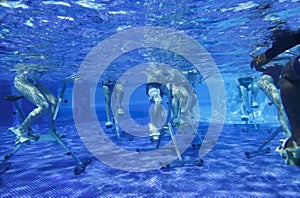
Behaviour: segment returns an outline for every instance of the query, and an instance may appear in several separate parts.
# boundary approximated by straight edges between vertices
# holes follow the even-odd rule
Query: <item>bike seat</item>
[[[4,100],[11,101],[11,102],[15,102],[23,98],[24,98],[24,96],[18,95],[6,95],[8,96],[4,96]]]

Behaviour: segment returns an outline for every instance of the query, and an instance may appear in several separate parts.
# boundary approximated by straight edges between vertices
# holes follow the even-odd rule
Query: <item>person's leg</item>
[[[55,123],[52,122],[54,121],[53,118],[57,103],[57,98],[53,95],[49,89],[42,85],[43,84],[38,83],[36,86],[40,91],[46,99],[48,103],[49,105],[50,103],[50,122],[51,126],[53,123],[54,125],[55,128]]]
[[[164,118],[164,114],[163,111],[164,111],[163,107],[161,103],[154,103],[152,116],[151,119],[151,123],[154,127],[159,128],[161,128],[161,126],[159,126],[159,121],[160,117],[162,119]]]
[[[258,85],[259,87],[267,96],[276,107],[277,108],[278,118],[285,133],[287,138],[291,137],[291,133],[286,115],[282,102],[281,98],[276,86],[275,87],[273,79],[271,76],[267,75],[262,75],[258,80]]]
[[[163,119],[164,119],[163,113],[164,115],[164,110],[162,105],[162,101],[161,94],[159,89],[155,87],[153,87],[149,89],[148,94],[150,98],[150,101],[154,103],[153,108],[151,114],[151,120],[149,126],[150,136],[153,137],[154,141],[158,139],[160,134],[159,130],[160,126],[158,126],[158,121],[160,117]]]
[[[176,86],[176,92],[175,94],[178,99],[179,97],[179,102],[178,106],[180,107],[179,115],[177,120],[178,121],[174,123],[177,129],[183,129],[186,127],[186,123],[188,123],[190,118],[189,117],[189,110],[191,102],[191,95],[188,91],[184,85],[178,85],[180,86]]]
[[[182,114],[186,114],[188,112],[189,104],[190,106],[189,102],[190,102],[189,100],[191,95],[190,94],[187,90],[185,86],[179,86],[178,89],[179,87],[180,98],[180,102],[181,112]]]
[[[25,135],[25,131],[28,129],[32,122],[33,122],[38,118],[48,109],[49,105],[46,99],[43,95],[38,88],[36,88],[33,84],[22,78],[15,78],[14,84],[19,93],[36,106],[36,108],[32,110],[18,128],[10,128],[8,129],[17,135],[16,142],[17,143],[24,142],[28,140],[28,139]]]
[[[180,110],[181,112],[180,99],[180,95],[178,87],[175,85],[173,85],[172,88],[172,94],[170,96],[169,101],[171,101],[171,110],[173,113],[173,124],[177,125],[176,124],[178,121],[178,124],[181,118],[181,115]],[[171,121],[171,116],[169,115],[167,119],[169,119],[166,121]]]
[[[241,118],[242,120],[247,119],[248,119],[249,115],[248,117],[248,94],[247,89],[243,86],[238,86],[240,98],[240,109],[242,114]]]
[[[119,115],[123,115],[124,113],[124,109],[123,111],[122,105],[124,94],[124,89],[122,84],[118,83],[117,83],[115,87],[117,94],[116,92],[117,96],[117,105],[118,103],[117,110],[117,114]]]
[[[297,59],[296,60],[296,64],[294,64],[294,61],[291,61],[284,67],[280,84],[280,88],[282,101],[287,115],[289,119],[292,131],[292,136],[291,140],[293,140],[298,144],[296,145],[300,146],[300,120],[299,122],[300,116],[300,75],[296,73],[298,68],[300,70],[299,58]],[[288,142],[287,143],[287,147],[293,147],[292,141]]]
[[[257,97],[259,92],[259,88],[256,82],[254,81],[248,85],[248,90],[252,91],[251,92],[251,107],[254,108],[258,108],[259,104],[258,106]]]
[[[180,104],[179,100],[177,96],[177,94],[173,94],[171,97],[171,110],[173,113],[173,121],[174,125],[175,123],[180,121],[181,117],[180,110],[181,112],[180,108]],[[168,118],[168,121],[172,121],[171,120],[171,116],[169,116],[170,118]]]
[[[195,111],[194,108],[196,106],[197,102],[197,94],[195,93],[193,93],[191,97],[191,104],[189,109],[191,117],[193,118],[198,115],[196,114],[200,112],[193,112]]]
[[[105,101],[105,105],[106,115],[107,123],[106,121],[105,125],[107,128],[114,126],[113,125],[111,121],[111,97],[112,91],[109,86],[105,85],[102,85]]]
[[[49,105],[46,99],[39,89],[26,80],[25,80],[21,78],[16,78],[14,83],[16,88],[20,93],[22,95],[28,100],[32,103],[37,106],[33,111],[32,110],[24,121],[20,126],[19,129],[22,130],[26,130],[30,125],[35,120],[48,109]]]
[[[188,107],[187,111],[188,111],[191,118],[193,118],[195,116],[194,113],[194,108],[197,103],[197,95],[195,91],[195,87],[194,87],[188,82],[186,82],[184,86],[187,91],[188,95],[187,94],[188,98],[188,104],[187,109]]]

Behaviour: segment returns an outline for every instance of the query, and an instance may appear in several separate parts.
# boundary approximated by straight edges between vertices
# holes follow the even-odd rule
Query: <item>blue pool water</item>
[[[235,0],[230,2],[213,0],[201,1],[144,0],[140,1],[121,0],[41,1],[18,0],[8,1],[2,0],[0,4],[0,115],[0,155],[1,159],[15,148],[14,137],[7,129],[19,124],[20,118],[13,104],[3,99],[4,96],[18,94],[13,85],[13,80],[17,72],[32,70],[44,73],[40,81],[58,96],[62,90],[64,79],[74,73],[79,74],[76,82],[68,82],[57,121],[57,129],[67,137],[62,139],[78,158],[93,160],[82,174],[74,175],[73,170],[77,163],[57,143],[44,141],[24,145],[7,161],[12,164],[7,171],[0,170],[0,197],[297,197],[300,190],[299,167],[285,165],[284,160],[274,151],[284,137],[280,132],[268,145],[270,152],[247,158],[244,152],[257,150],[279,126],[276,109],[261,91],[258,96],[259,108],[254,109],[253,115],[248,124],[240,120],[240,102],[235,80],[242,76],[252,76],[257,77],[261,74],[250,69],[251,56],[248,54],[259,46],[258,53],[270,46],[270,37],[279,29],[299,29],[299,0],[257,0],[249,1]],[[169,132],[162,138],[160,148],[164,148],[165,156],[155,155],[157,143],[149,141],[147,126],[150,120],[149,113],[151,106],[145,91],[145,78],[137,79],[143,74],[130,69],[145,66],[150,62],[163,63],[179,70],[187,70],[193,67],[194,62],[206,81],[194,87],[198,97],[199,115],[194,116],[200,120],[196,127],[197,134],[182,151],[184,166],[180,166],[177,159],[166,168],[159,168],[164,158],[177,156]],[[103,93],[100,82],[104,78],[121,78],[128,74],[125,90],[133,90],[124,104],[130,114],[130,120],[120,117],[120,136],[119,139],[115,128],[107,129],[103,126],[106,120]],[[49,127],[48,112],[31,125],[36,133],[47,134]],[[22,99],[19,103],[27,114],[34,106]],[[196,43],[200,50],[201,60],[191,52],[200,53],[192,47]],[[204,160],[200,167],[192,163],[198,160]],[[192,44],[188,46],[183,45],[186,40],[192,39]],[[177,138],[179,145],[183,140],[178,134]],[[167,101],[164,97],[164,107],[167,108]],[[136,163],[140,157],[145,161]],[[85,80],[91,84],[81,83]],[[299,53],[299,49],[295,48],[295,52]],[[119,39],[118,35],[125,35]],[[215,86],[215,79],[219,84]]]

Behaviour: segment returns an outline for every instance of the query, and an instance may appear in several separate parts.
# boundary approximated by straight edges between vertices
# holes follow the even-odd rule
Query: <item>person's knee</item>
[[[272,77],[268,75],[262,74],[264,75],[262,75],[258,78],[257,85],[260,89],[263,89],[271,83],[273,83],[272,81]]]
[[[263,90],[264,90],[265,81],[264,80],[261,76],[258,80],[258,87]]]
[[[118,84],[115,85],[115,88],[118,93],[120,93],[124,92],[124,90],[123,85],[118,83]]]
[[[158,88],[151,88],[150,90],[149,88],[148,94],[150,98],[150,102],[151,101],[156,104],[162,104],[162,99],[160,91]]]
[[[55,106],[56,105],[58,101],[57,98],[53,97],[48,101],[52,106]]]
[[[102,88],[105,96],[110,96],[112,91],[112,90],[109,86],[105,85],[103,85]]]
[[[162,97],[161,96],[157,94],[158,95],[153,96],[152,100],[153,100],[155,104],[162,104]]]
[[[248,86],[248,90],[252,91],[254,93],[258,93],[259,88],[257,83],[255,82],[254,82]]]
[[[21,89],[21,88],[23,85],[22,81],[24,81],[20,78],[16,77],[14,80],[14,85],[17,90]]]
[[[46,102],[43,102],[39,104],[36,109],[31,112],[31,115],[35,117],[36,116],[40,115],[44,113],[48,110],[49,106],[50,105]]]
[[[44,102],[40,104],[39,107],[41,110],[40,110],[42,113],[48,110],[49,106],[49,103],[45,102]]]

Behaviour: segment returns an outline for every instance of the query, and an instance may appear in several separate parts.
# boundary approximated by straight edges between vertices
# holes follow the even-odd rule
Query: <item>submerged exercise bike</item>
[[[263,141],[262,145],[256,150],[252,151],[246,151],[245,154],[247,158],[250,158],[258,155],[262,155],[266,153],[270,153],[271,152],[271,148],[268,145],[277,135],[284,132],[284,131],[281,125],[278,127],[277,127],[267,139]],[[278,61],[283,60],[290,59],[290,56],[286,57],[285,56],[281,57],[277,57],[273,59]],[[255,53],[262,47],[259,47],[254,50],[250,52],[250,56],[253,58],[255,58]],[[296,55],[298,55],[298,53],[292,52],[288,50],[284,51],[289,54]],[[270,104],[272,104],[271,102]]]
[[[168,164],[161,163],[160,165],[162,169],[165,168],[173,167],[190,166],[202,166],[203,164],[203,160],[201,159],[196,159],[188,160],[184,159],[181,153],[180,153],[176,138],[176,136],[172,122],[171,114],[172,104],[171,98],[176,96],[170,96],[173,94],[168,93],[167,98],[168,98],[167,107],[167,116],[165,125],[160,129],[160,134],[158,139],[156,142],[156,149],[159,149],[162,140],[166,133],[169,133],[171,139],[173,143],[175,151],[177,156],[177,160],[176,160],[171,163],[166,163]],[[197,137],[200,141],[202,144],[203,140],[202,137],[198,134],[197,129],[194,125],[189,111],[188,113],[185,117],[186,120],[185,127],[190,127],[192,134]],[[191,98],[189,98],[187,104],[188,102],[188,107],[186,108],[189,108],[191,104]],[[150,141],[154,141],[153,139]],[[180,130],[179,128],[178,133]]]
[[[91,163],[91,159],[80,160],[66,145],[62,140],[65,136],[59,133],[60,132],[56,130],[56,121],[61,104],[63,101],[63,99],[66,88],[68,82],[74,80],[77,76],[74,74],[70,76],[66,78],[65,78],[63,86],[61,90],[51,122],[51,125],[48,131],[48,134],[35,134],[30,126],[28,129],[28,131],[27,135],[29,139],[29,140],[22,143],[18,143],[15,148],[11,152],[6,155],[5,155],[3,160],[0,164],[0,173],[2,173],[6,171],[11,167],[11,163],[7,161],[21,148],[23,144],[30,144],[34,142],[45,141],[52,141],[56,142],[66,151],[66,155],[72,156],[73,158],[77,163],[77,164],[74,168],[74,175],[78,175],[85,171],[87,165]],[[4,99],[8,101],[13,102],[15,107],[17,111],[20,115],[23,121],[26,117],[22,109],[18,103],[20,99],[25,98],[22,96],[5,96]]]

